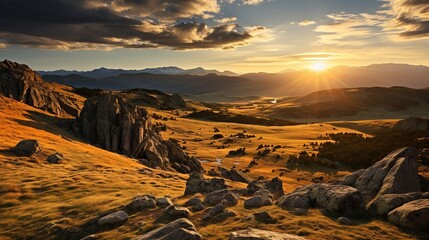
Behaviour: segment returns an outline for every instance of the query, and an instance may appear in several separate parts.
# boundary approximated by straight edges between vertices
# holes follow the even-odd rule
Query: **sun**
[[[318,72],[324,71],[328,68],[327,67],[326,63],[322,62],[314,62],[311,66],[311,70]]]

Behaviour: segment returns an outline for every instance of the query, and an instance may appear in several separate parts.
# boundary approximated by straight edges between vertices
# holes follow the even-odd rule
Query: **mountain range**
[[[78,75],[83,77],[96,78],[100,78],[113,77],[124,74],[131,74],[148,73],[153,74],[176,75],[195,75],[200,76],[202,75],[213,74],[229,76],[235,76],[239,75],[230,71],[207,70],[203,68],[199,67],[191,69],[184,69],[174,66],[166,66],[168,67],[148,68],[137,70],[111,69],[103,67],[89,71],[66,70],[44,71],[38,71],[39,74],[43,76],[46,75],[52,75],[65,76],[73,74]]]
[[[65,75],[63,71],[56,75],[52,74],[42,75],[45,80],[75,87],[98,88],[112,90],[120,90],[138,88],[154,89],[171,93],[177,93],[205,101],[233,101],[245,97],[257,98],[261,96],[279,98],[289,96],[302,96],[316,91],[339,88],[376,87],[386,87],[401,86],[418,89],[429,87],[429,67],[398,64],[379,64],[362,67],[339,66],[323,72],[316,72],[308,70],[291,71],[276,73],[251,73],[238,76],[229,76],[212,73],[204,75],[198,69],[191,70],[200,74],[173,74],[175,67],[150,69],[150,72],[129,72],[132,70],[116,70],[115,74],[111,70],[110,75],[120,74],[115,76],[103,77],[102,70],[98,69],[85,74],[81,72]],[[99,77],[89,77],[95,75]]]

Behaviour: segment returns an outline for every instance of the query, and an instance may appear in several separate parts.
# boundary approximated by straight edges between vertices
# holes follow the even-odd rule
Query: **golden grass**
[[[182,197],[187,176],[180,174],[145,168],[132,159],[94,147],[76,138],[70,133],[59,128],[55,125],[60,119],[54,116],[0,96],[0,210],[0,239],[17,238],[27,239],[40,233],[49,224],[53,223],[63,228],[76,226],[85,222],[100,213],[126,204],[135,196],[148,193],[158,196],[171,195],[175,203],[182,203],[191,197]],[[302,145],[311,141],[319,141],[318,136],[329,132],[356,131],[328,124],[314,124],[286,127],[267,127],[237,124],[207,122],[178,118],[178,121],[167,121],[168,131],[162,133],[165,138],[173,137],[181,141],[181,145],[186,146],[189,153],[201,159],[206,170],[218,166],[215,159],[222,158],[222,166],[244,169],[252,159],[259,144],[287,145],[278,151],[281,161],[268,157],[258,161],[260,165],[252,169],[249,174],[252,177],[263,176],[267,178],[278,176],[283,180],[285,192],[293,191],[296,187],[308,184],[313,176],[323,175],[328,180],[347,174],[349,169],[334,171],[322,168],[293,170],[289,172],[285,170],[285,163],[288,155],[297,153],[303,149]],[[193,214],[190,218],[195,224],[205,239],[225,239],[231,231],[251,227],[302,235],[310,239],[417,239],[412,234],[406,233],[383,221],[361,221],[352,226],[339,226],[334,220],[324,216],[317,210],[311,210],[308,216],[295,216],[274,206],[267,207],[256,210],[244,210],[242,198],[238,205],[232,208],[238,215],[221,223],[206,225],[200,220],[203,213]],[[162,211],[155,209],[133,215],[122,227],[96,234],[102,239],[127,239],[151,230],[164,222],[158,220]],[[22,139],[37,139],[43,151],[41,156],[29,158],[16,156],[8,150],[13,147]],[[218,127],[225,136],[245,130],[250,134],[255,134],[257,138],[247,139],[237,139],[226,149],[216,149],[222,144],[216,141],[211,145],[214,127]],[[261,210],[266,210],[279,220],[277,224],[261,224],[253,220],[241,221],[244,217]],[[65,158],[62,164],[52,165],[45,162],[44,157],[57,151],[63,153]],[[237,158],[226,157],[228,150],[246,146],[248,155]],[[237,188],[246,186],[245,184],[227,181],[229,185]],[[159,115],[172,116],[169,111],[156,111]],[[303,182],[296,179],[303,178]],[[259,136],[264,138],[258,141]]]

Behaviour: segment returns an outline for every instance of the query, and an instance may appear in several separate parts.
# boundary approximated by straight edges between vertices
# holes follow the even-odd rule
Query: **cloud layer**
[[[167,47],[175,49],[230,48],[248,44],[264,27],[242,27],[234,23],[234,17],[229,21],[220,21],[214,25],[207,25],[204,20],[220,12],[220,3],[216,0],[69,0],[46,0],[42,1],[26,0],[2,0],[0,11],[0,45],[16,44],[39,48],[52,49],[94,49],[129,48],[148,48]]]

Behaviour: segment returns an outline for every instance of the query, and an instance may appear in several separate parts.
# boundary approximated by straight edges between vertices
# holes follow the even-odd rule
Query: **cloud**
[[[218,1],[214,0],[191,0],[187,1],[173,0],[46,0],[42,1],[24,0],[3,0],[0,9],[0,42],[7,45],[16,44],[37,48],[70,50],[79,49],[145,48],[153,48],[166,47],[179,50],[190,49],[218,48],[227,49],[248,44],[265,28],[261,27],[244,27],[231,23],[236,20],[231,17],[230,21],[221,21],[214,25],[209,25],[199,20],[212,16],[220,11]]]
[[[233,22],[234,22],[238,19],[235,17],[230,17],[226,18],[216,19],[213,21],[224,24],[224,23]]]
[[[230,4],[235,3],[237,3],[245,5],[258,5],[268,1],[269,0],[222,0],[222,2]]]
[[[311,20],[305,20],[297,23],[299,24],[297,25],[303,26],[307,26],[316,24],[316,22]]]

